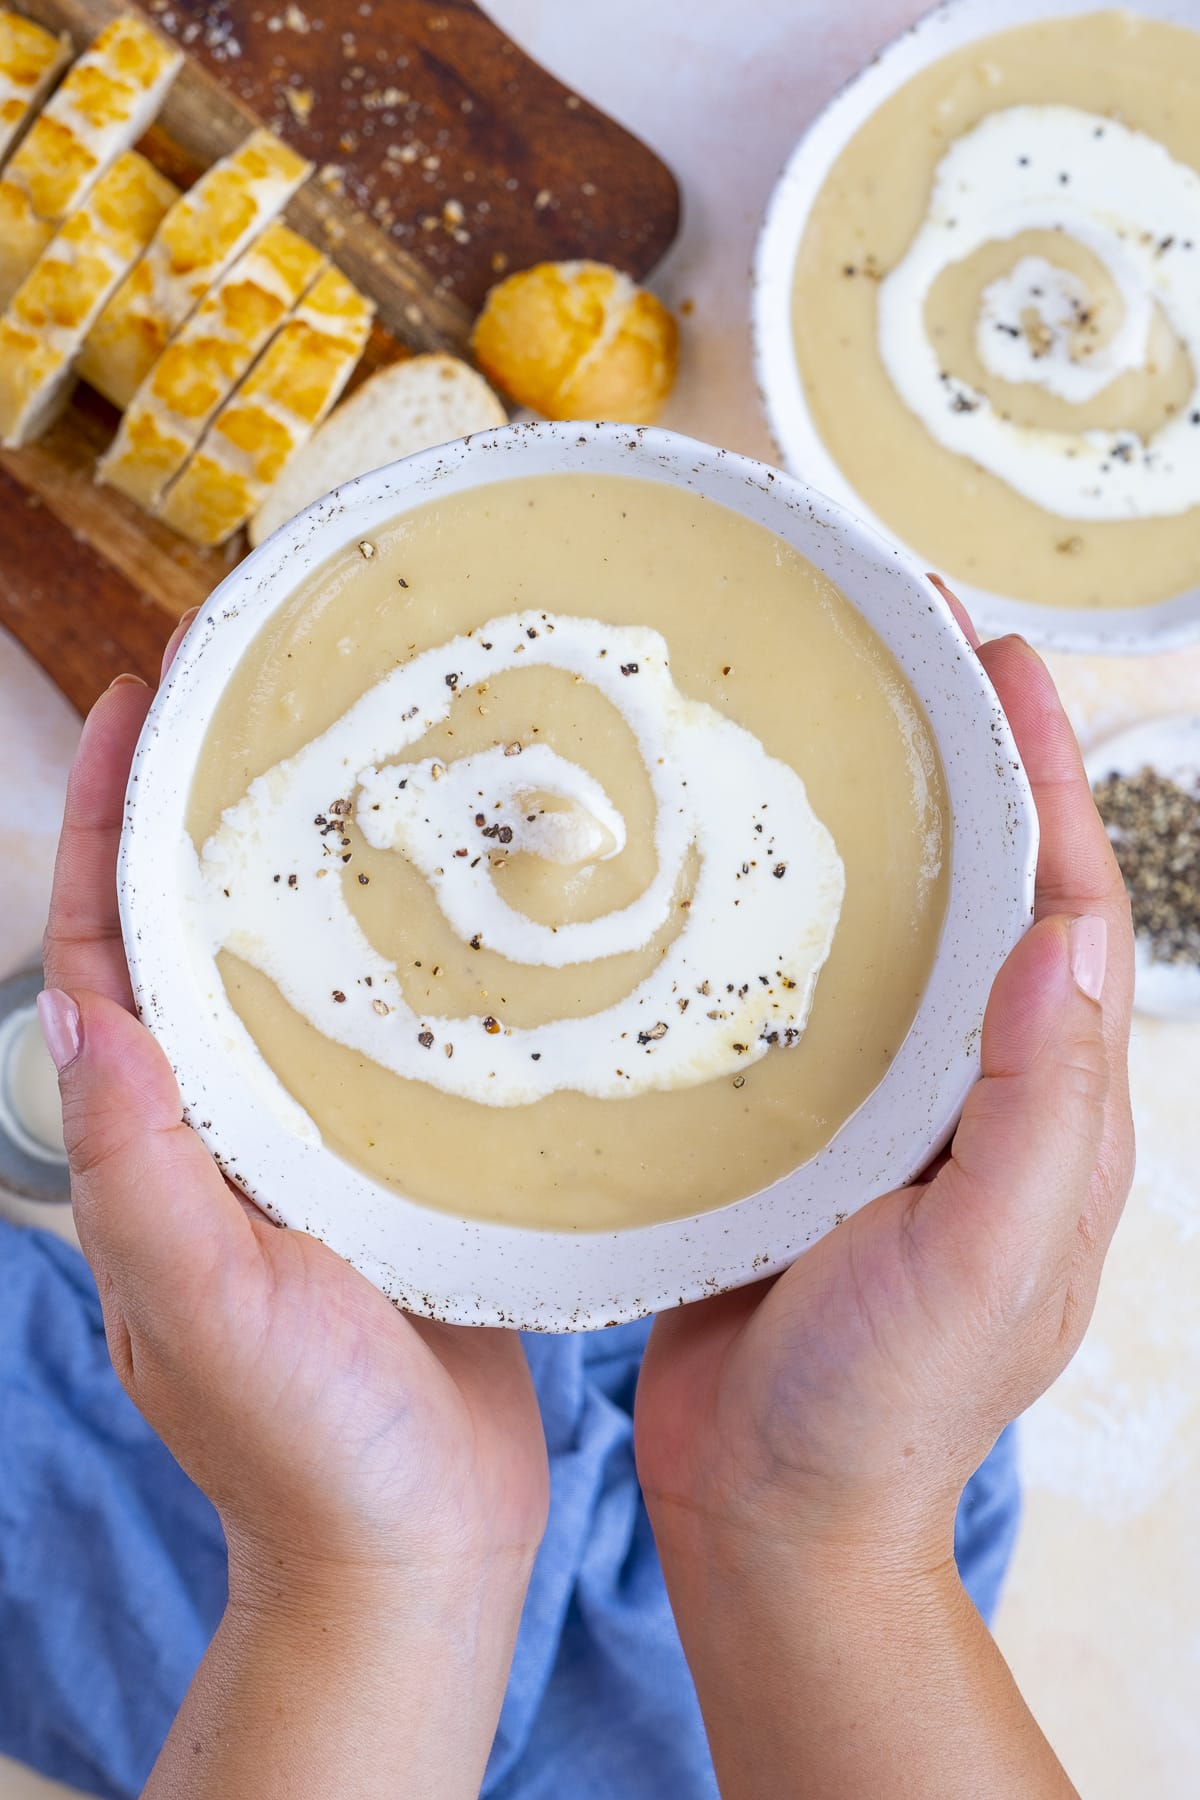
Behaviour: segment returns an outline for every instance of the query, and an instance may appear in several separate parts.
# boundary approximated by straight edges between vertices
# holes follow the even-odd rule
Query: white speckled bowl
[[[921,70],[977,38],[1044,19],[1106,10],[1106,0],[945,0],[889,46],[841,90],[800,139],[773,192],[755,253],[752,315],[757,381],[772,433],[786,468],[814,484],[889,536],[888,528],[875,518],[825,446],[810,415],[795,354],[792,324],[792,294],[796,256],[812,207],[834,162],[863,124],[887,99]],[[956,588],[984,636],[1016,631],[1042,647],[1070,651],[1128,653],[1169,649],[1200,638],[1200,586],[1147,607],[1063,608],[1026,602],[956,581]],[[1198,0],[1138,0],[1134,10],[1169,23],[1200,28]],[[924,568],[929,564],[916,547],[912,552]]]
[[[404,1308],[456,1322],[568,1331],[623,1321],[778,1271],[844,1214],[913,1175],[948,1136],[977,1070],[981,1018],[994,973],[1030,918],[1037,834],[1031,794],[1004,717],[975,657],[922,573],[903,555],[823,497],[763,465],[663,432],[610,425],[510,426],[419,455],[351,482],[300,514],[229,575],[208,601],[151,708],[130,776],[118,879],[123,929],[138,1005],[175,1066],[189,1118],[228,1173],[271,1215],[321,1236]],[[266,617],[336,550],[428,500],[512,478],[583,470],[690,488],[773,530],[830,575],[894,654],[924,703],[944,764],[953,823],[952,874],[947,916],[931,979],[910,1033],[878,1088],[822,1152],[777,1184],[725,1209],[644,1228],[602,1233],[536,1231],[460,1219],[403,1200],[318,1145],[301,1141],[256,1094],[253,1072],[228,1054],[210,962],[205,975],[187,938],[180,895],[184,817],[193,772],[217,698]]]

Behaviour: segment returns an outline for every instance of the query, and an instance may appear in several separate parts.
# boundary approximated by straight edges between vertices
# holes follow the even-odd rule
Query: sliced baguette
[[[379,370],[333,413],[289,463],[249,525],[250,543],[256,546],[298,512],[345,481],[426,448],[430,448],[477,431],[503,425],[508,421],[504,406],[481,376],[463,360],[441,353],[417,356]]]
[[[32,21],[8,10],[0,10],[0,165],[4,161],[36,114],[43,100],[70,56],[70,40],[65,36],[55,36]]]
[[[254,131],[238,149],[215,165],[171,209],[147,251],[112,298],[89,335],[79,366],[79,373],[119,408],[126,409],[179,326],[235,259],[281,211],[311,171],[311,165],[265,129]]]
[[[148,128],[184,58],[137,19],[123,15],[106,28],[69,70],[8,161],[0,185],[0,307],[5,307],[60,225],[82,204],[98,179]]]
[[[332,267],[321,276],[290,318],[279,330],[233,396],[224,405],[159,506],[160,516],[182,535],[201,545],[220,544],[257,509],[289,460],[337,400],[360,357],[370,329],[375,305]]]
[[[147,510],[153,510],[166,486],[183,466],[211,418],[232,393],[275,330],[327,266],[325,256],[279,221],[245,251],[211,290],[162,353],[129,404],[113,444],[97,467],[97,479],[123,491]]]
[[[0,321],[0,439],[7,448],[28,442],[50,423],[70,391],[73,365],[87,332],[115,288],[150,241],[179,190],[140,154],[129,150],[97,182],[83,205],[64,223],[23,282]]]

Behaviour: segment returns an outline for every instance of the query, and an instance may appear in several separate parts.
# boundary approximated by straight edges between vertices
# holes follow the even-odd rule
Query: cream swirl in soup
[[[1069,106],[1017,106],[993,113],[951,147],[937,169],[928,214],[902,260],[880,284],[878,326],[881,358],[898,393],[940,444],[975,461],[1043,508],[1068,518],[1110,520],[1179,514],[1200,503],[1200,174],[1173,159],[1159,142],[1112,119]],[[975,345],[984,368],[1008,383],[1030,383],[1074,405],[1093,399],[1122,374],[1146,370],[1152,361],[1151,328],[1158,307],[1190,361],[1195,383],[1188,401],[1145,440],[1135,430],[1055,430],[1029,425],[1000,410],[983,390],[949,368],[926,327],[929,294],[942,272],[989,244],[1029,232],[1061,233],[1089,252],[1107,277],[1107,292],[1095,293],[1072,272],[1044,257],[1023,257],[983,291]]]
[[[541,611],[500,617],[422,654],[377,683],[327,731],[256,779],[204,847],[200,860],[208,941],[259,968],[316,1029],[397,1074],[494,1107],[526,1104],[565,1089],[607,1099],[708,1081],[799,1040],[840,912],[845,876],[833,839],[811,809],[801,777],[743,728],[674,685],[665,641],[657,632]],[[587,772],[544,745],[517,739],[456,760],[391,761],[506,671],[540,664],[597,687],[627,722],[639,747],[656,803],[655,875],[632,903],[606,916],[543,924],[506,902],[502,875],[510,857],[531,856],[579,867],[620,853],[627,835],[619,806]],[[521,963],[560,968],[644,950],[677,912],[683,921],[646,976],[616,1003],[595,1013],[518,1028],[485,1011],[465,1018],[412,1010],[395,966],[373,949],[342,894],[350,855],[342,821],[351,816],[373,848],[402,854],[423,874],[460,943]]]

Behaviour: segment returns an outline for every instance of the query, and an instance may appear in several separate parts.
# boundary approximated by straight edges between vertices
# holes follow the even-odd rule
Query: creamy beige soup
[[[1036,145],[996,139],[996,159],[976,169],[994,201],[1035,191],[1039,165],[1065,209],[1060,219],[1049,200],[1037,227],[993,238],[945,265],[925,296],[923,327],[940,363],[947,407],[973,413],[982,397],[1002,422],[1057,433],[1112,435],[1118,460],[1100,464],[1095,484],[1129,476],[1143,444],[1176,421],[1174,460],[1200,468],[1200,412],[1195,399],[1199,370],[1158,300],[1150,306],[1144,359],[1080,399],[1052,391],[1041,377],[1060,352],[1079,367],[1112,347],[1125,304],[1094,242],[1082,242],[1075,223],[1082,184],[1098,195],[1097,218],[1115,234],[1103,240],[1143,257],[1142,268],[1195,314],[1200,245],[1186,171],[1200,171],[1200,33],[1112,10],[1024,26],[978,41],[925,69],[876,110],[839,157],[817,197],[798,253],[793,294],[796,353],[813,422],[846,477],[878,517],[942,573],[1012,597],[1065,606],[1124,606],[1156,602],[1200,583],[1200,505],[1136,516],[1119,500],[1112,518],[1085,517],[1051,502],[1035,471],[1024,493],[981,458],[935,437],[898,391],[880,346],[881,297],[926,220],[942,160],[982,123],[1019,107],[1068,107],[1095,117],[1095,123],[1049,136],[1040,120]],[[1032,379],[1003,379],[981,359],[978,326],[986,294],[1007,288],[1007,305],[989,322],[997,348],[1024,338],[1033,352]],[[1051,266],[1059,304],[1072,305],[1078,327],[1056,348],[1036,308],[1050,302],[1041,290],[1027,305],[1013,289],[1014,269]],[[1124,135],[1129,130],[1153,138],[1174,166]],[[971,224],[966,197],[960,220],[949,202],[949,231]]]
[[[508,481],[428,504],[331,559],[264,627],[229,684],[206,738],[187,822],[200,851],[255,778],[304,750],[384,677],[501,614],[580,621],[661,632],[680,692],[751,734],[787,781],[797,774],[844,867],[844,899],[804,1034],[712,1079],[624,1098],[561,1090],[528,1104],[489,1104],[439,1087],[480,1039],[481,1014],[496,1037],[601,1013],[650,974],[683,928],[699,865],[690,851],[669,922],[642,948],[561,967],[526,966],[456,932],[413,860],[370,844],[351,815],[354,798],[317,793],[311,833],[271,875],[273,895],[304,897],[307,882],[334,881],[374,951],[394,965],[405,1003],[444,1022],[426,1033],[428,1078],[403,1078],[314,1026],[252,962],[223,950],[218,960],[227,995],[268,1064],[338,1154],[415,1201],[456,1213],[541,1227],[609,1228],[676,1217],[736,1200],[785,1174],[819,1150],[879,1082],[908,1030],[930,971],[945,906],[949,853],[942,773],[923,711],[892,657],[831,582],[770,532],[689,492],[650,482],[573,475]],[[392,798],[417,764],[452,781],[459,758],[544,747],[582,769],[619,803],[628,837],[623,852],[562,865],[480,833],[469,844],[516,913],[555,931],[632,905],[656,876],[654,792],[638,741],[618,709],[588,678],[517,659],[493,680],[454,684],[449,714],[384,770]],[[329,1024],[389,1006],[349,967],[325,1001]],[[710,1018],[734,995],[696,993],[673,998],[672,1029],[690,1004]],[[651,1027],[629,1057],[667,1048]],[[618,699],[649,673],[631,665]],[[767,899],[789,893],[784,879],[767,882]],[[754,842],[773,849],[774,822]]]

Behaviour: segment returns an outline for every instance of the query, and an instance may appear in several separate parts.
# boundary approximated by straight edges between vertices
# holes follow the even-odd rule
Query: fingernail
[[[165,646],[162,654],[160,678],[165,678],[191,626],[201,609],[197,606],[187,610],[177,621]]]
[[[81,1024],[79,1010],[73,999],[60,989],[46,989],[37,995],[37,1007],[41,1026],[47,1049],[59,1074],[74,1061],[81,1049]]]
[[[1103,917],[1087,915],[1074,920],[1070,930],[1070,959],[1073,978],[1078,988],[1091,1000],[1100,1001],[1107,963],[1107,925]]]
[[[137,684],[144,687],[148,685],[143,678],[133,672],[124,672],[116,676],[109,686],[109,691],[123,685]]]

